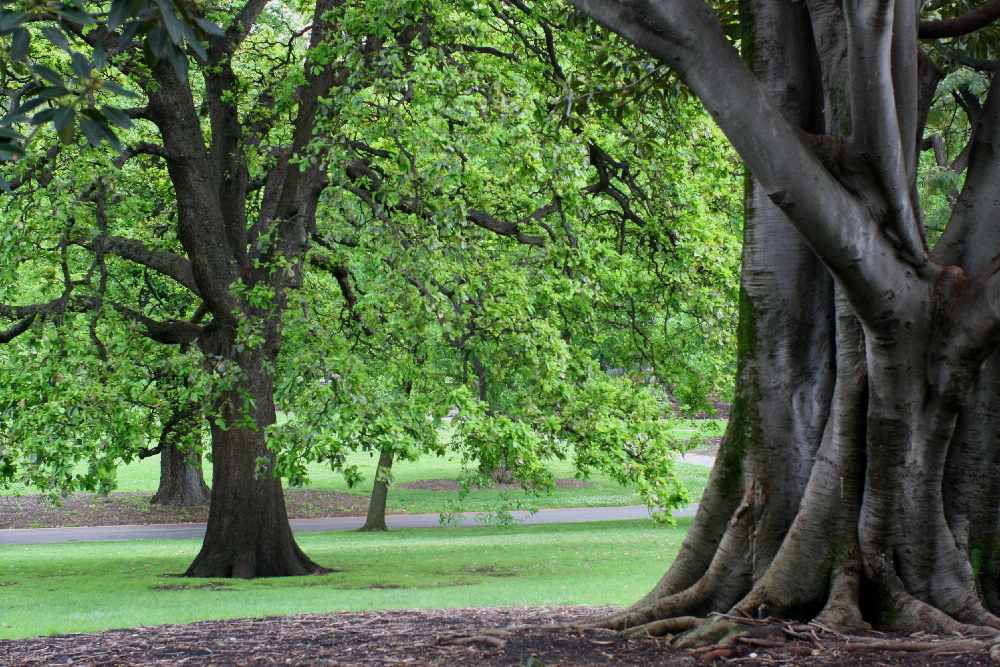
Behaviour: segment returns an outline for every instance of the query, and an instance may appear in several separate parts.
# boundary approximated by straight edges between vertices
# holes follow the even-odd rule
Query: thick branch
[[[36,319],[36,314],[31,314],[9,328],[3,331],[0,331],[0,344],[5,344],[27,331]]]
[[[960,16],[948,19],[920,22],[918,34],[920,39],[936,39],[962,36],[978,30],[1000,18],[1000,0],[989,0],[977,8]]]
[[[840,280],[862,317],[875,318],[886,305],[881,298],[898,298],[911,267],[900,259],[892,246],[872,221],[872,212],[826,170],[799,131],[791,126],[769,99],[727,39],[710,7],[698,0],[675,0],[662,4],[651,0],[573,0],[574,5],[603,25],[620,34],[672,67],[698,96],[774,202],[783,209],[808,244]]]
[[[143,335],[157,342],[164,344],[189,344],[195,342],[202,331],[202,327],[182,320],[159,321],[148,317],[141,313],[118,303],[113,303],[112,306],[119,314],[141,326]]]
[[[483,228],[502,236],[511,236],[521,243],[540,247],[545,245],[545,239],[541,237],[526,235],[520,232],[519,225],[521,221],[515,222],[510,222],[502,221],[480,210],[472,210],[468,212],[468,219],[475,224]]]
[[[98,240],[81,242],[80,245],[96,252],[102,252],[126,259],[150,268],[176,281],[189,289],[195,294],[199,294],[198,287],[195,281],[190,262],[182,256],[175,253],[148,248],[140,241],[124,237],[110,236],[105,239],[103,244]]]
[[[54,314],[64,311],[67,301],[67,296],[65,295],[43,304],[35,304],[27,306],[16,306],[0,303],[0,316],[11,319],[16,319],[21,320],[43,314]]]
[[[865,3],[858,0],[849,0],[844,4],[848,30],[848,59],[851,72],[856,73],[850,80],[852,130],[851,135],[852,147],[861,160],[871,165],[877,175],[881,193],[890,212],[886,233],[892,236],[910,262],[919,267],[926,261],[926,250],[920,231],[910,185],[916,157],[916,102],[917,84],[915,67],[905,67],[905,75],[898,72],[907,63],[916,64],[915,42],[912,46],[913,54],[897,54],[899,38],[894,39],[896,28],[906,33],[906,25],[895,26],[894,20],[906,21],[894,9],[897,5],[892,2]]]
[[[970,273],[983,268],[1000,249],[996,243],[995,224],[1000,217],[1000,199],[996,195],[996,184],[1000,174],[1000,93],[998,77],[994,75],[986,102],[974,131],[966,179],[959,198],[954,207],[951,218],[934,251],[934,259],[943,265],[957,264]]]

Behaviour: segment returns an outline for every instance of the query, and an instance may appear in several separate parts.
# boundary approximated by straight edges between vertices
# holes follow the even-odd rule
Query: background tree
[[[352,308],[345,284],[373,295],[392,282],[365,273],[374,263],[411,293],[398,302],[427,309],[454,362],[476,356],[523,399],[469,407],[468,428],[482,444],[470,457],[502,452],[505,462],[518,462],[525,478],[543,479],[542,454],[567,456],[558,443],[572,442],[583,466],[603,465],[623,478],[639,480],[654,505],[681,502],[662,455],[671,450],[653,394],[622,379],[612,382],[600,368],[588,336],[597,329],[589,299],[607,290],[607,304],[624,293],[629,276],[599,273],[606,258],[647,251],[653,275],[675,243],[643,228],[633,200],[649,215],[670,210],[649,181],[639,185],[628,164],[595,143],[599,125],[559,123],[562,102],[574,110],[573,82],[554,59],[556,26],[537,9],[432,3],[330,3],[291,9],[252,2],[225,14],[214,8],[115,2],[107,17],[83,15],[69,7],[12,18],[4,24],[26,66],[12,70],[7,127],[26,130],[3,135],[10,154],[21,154],[28,140],[74,143],[76,126],[90,145],[125,143],[118,157],[104,156],[105,174],[82,170],[69,177],[85,194],[63,188],[64,208],[50,207],[53,176],[32,177],[27,200],[62,224],[55,232],[82,320],[104,314],[161,344],[197,346],[210,376],[213,494],[206,542],[189,575],[256,576],[318,571],[294,544],[284,514],[279,474],[298,482],[302,460],[341,461],[345,442],[384,442],[409,429],[427,443],[425,417],[457,402],[431,393],[386,403],[407,415],[381,421],[361,407],[366,394],[408,387],[412,359],[389,373],[372,372],[304,374],[332,391],[350,388],[338,398],[345,438],[276,425],[274,375],[283,367],[287,412],[306,417],[310,403],[325,409],[323,391],[302,401],[295,365],[282,366],[281,345],[297,324],[289,318],[288,300],[304,279],[305,250],[311,243],[328,250],[340,293]],[[356,247],[380,257],[342,273],[339,253]],[[618,316],[633,319],[632,331],[654,331],[653,312],[626,307]],[[143,280],[112,294],[106,288],[130,267]],[[395,337],[412,355],[423,324]],[[685,317],[707,322],[725,315],[714,307]],[[645,417],[637,440],[627,412],[641,409]],[[152,275],[158,304],[142,297]],[[621,122],[613,139],[619,147],[630,130]],[[378,319],[407,306],[372,309]],[[518,164],[513,180],[495,165]],[[522,87],[538,91],[531,100],[519,99]],[[641,88],[648,72],[626,86]],[[183,381],[176,406],[185,408]],[[127,96],[141,106],[121,108]],[[552,416],[545,405],[564,406]]]
[[[928,54],[941,52],[935,43],[922,48],[917,40],[968,36],[964,42],[989,47],[990,40],[974,36],[995,19],[994,2],[963,16],[946,17],[929,8],[931,21],[921,22],[912,3],[745,3],[741,17],[750,68],[739,57],[710,8],[697,0],[666,3],[578,0],[575,6],[669,64],[702,100],[757,179],[749,188],[741,311],[739,372],[733,416],[696,521],[675,564],[648,597],[608,623],[661,633],[695,629],[691,641],[706,641],[735,630],[728,621],[704,617],[714,611],[741,615],[815,617],[839,629],[860,629],[864,620],[888,629],[996,632],[997,493],[983,475],[996,475],[996,446],[988,426],[969,428],[997,393],[989,370],[997,339],[995,198],[989,194],[998,165],[991,148],[998,128],[995,76],[976,122],[964,184],[941,237],[929,251],[916,187],[918,157],[928,111],[941,72]],[[831,284],[789,231],[792,226],[833,278]],[[786,405],[775,425],[765,407]],[[771,439],[778,425],[789,436]]]

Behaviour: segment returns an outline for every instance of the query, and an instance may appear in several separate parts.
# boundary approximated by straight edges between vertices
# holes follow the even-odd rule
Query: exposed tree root
[[[976,625],[960,622],[936,608],[904,592],[898,592],[892,597],[897,607],[896,614],[886,623],[886,627],[904,632],[925,632],[939,634],[971,635],[979,637],[993,638],[1000,641],[1000,631],[996,628],[986,625]],[[985,622],[991,620],[984,618]]]
[[[707,619],[690,616],[682,616],[652,622],[625,629],[621,632],[628,636],[653,636],[651,637],[674,635],[684,632],[688,632],[707,622]]]

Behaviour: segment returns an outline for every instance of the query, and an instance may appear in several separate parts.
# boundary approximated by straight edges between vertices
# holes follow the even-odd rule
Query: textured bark
[[[268,346],[248,353],[235,353],[241,372],[235,387],[222,395],[218,409],[221,421],[212,421],[213,461],[226,463],[213,465],[212,496],[205,539],[200,552],[184,575],[196,577],[233,577],[246,578],[311,574],[325,571],[306,557],[293,538],[285,508],[281,480],[274,476],[272,460],[264,439],[263,428],[275,421],[273,397],[273,379],[269,371],[273,358],[267,359]],[[222,344],[231,343],[231,339],[221,336],[213,341]],[[253,427],[242,425],[248,416],[252,419]]]
[[[380,454],[365,524],[358,531],[365,532],[388,531],[385,519],[387,497],[389,485],[387,479],[393,463],[394,453],[391,449],[383,449]]]
[[[1000,334],[1000,236],[996,228],[1000,99],[995,82],[975,126],[965,187],[937,250],[929,253],[916,195],[916,158],[931,93],[940,74],[916,45],[918,20],[912,3],[793,3],[747,0],[740,5],[752,73],[739,62],[708,7],[698,0],[650,1],[576,0],[576,6],[672,66],[695,92],[743,157],[755,178],[748,189],[737,386],[733,414],[698,515],[675,563],[649,596],[605,624],[655,634],[686,632],[686,643],[715,642],[735,630],[727,620],[703,618],[713,612],[748,617],[816,618],[833,627],[852,630],[871,625],[908,631],[997,632],[1000,572],[1000,460],[996,445],[1000,431],[1000,362],[995,352]]]
[[[315,230],[315,210],[327,177],[321,160],[307,160],[295,169],[282,168],[289,156],[304,155],[311,141],[322,98],[336,83],[345,84],[347,73],[332,63],[317,63],[307,59],[305,79],[297,93],[297,112],[291,145],[283,148],[284,159],[265,182],[261,210],[251,225],[247,212],[249,190],[246,151],[259,149],[260,135],[241,122],[241,87],[232,66],[233,55],[266,3],[250,0],[239,9],[240,20],[223,36],[211,37],[208,45],[209,65],[202,68],[204,90],[194,95],[190,81],[181,81],[168,63],[162,61],[136,79],[149,96],[145,116],[159,128],[163,155],[177,198],[177,234],[187,258],[152,251],[123,239],[115,240],[115,251],[172,276],[199,296],[210,321],[204,325],[189,325],[224,387],[211,416],[213,482],[207,531],[202,549],[186,574],[203,577],[246,577],[296,575],[323,571],[299,550],[288,524],[280,480],[274,476],[273,462],[264,439],[264,429],[275,421],[272,371],[281,345],[280,329],[289,290],[300,285],[303,254],[309,237]],[[324,18],[339,0],[318,0],[310,30],[310,49],[319,46],[333,28]],[[108,36],[97,30],[87,37],[97,42]],[[207,140],[201,118],[206,112],[210,129]],[[261,303],[260,293],[272,295],[268,303]]]

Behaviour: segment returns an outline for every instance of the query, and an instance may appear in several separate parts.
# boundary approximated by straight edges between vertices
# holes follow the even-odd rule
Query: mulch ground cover
[[[84,665],[107,667],[129,665],[513,665],[525,666],[628,665],[642,666],[759,665],[824,665],[881,667],[913,665],[997,666],[985,652],[947,650],[949,643],[939,638],[903,638],[910,650],[880,648],[880,643],[894,638],[878,635],[845,639],[819,633],[806,642],[797,638],[773,647],[742,645],[730,659],[676,648],[661,639],[624,637],[608,630],[558,627],[587,621],[611,610],[576,605],[572,607],[484,608],[358,612],[215,621],[114,630],[90,634],[71,634],[0,642],[0,665]]]

